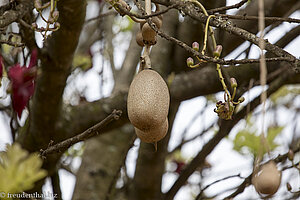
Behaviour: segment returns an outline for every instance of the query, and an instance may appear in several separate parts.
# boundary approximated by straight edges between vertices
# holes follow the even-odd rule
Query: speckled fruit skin
[[[130,86],[128,94],[127,104],[128,116],[130,121],[134,126],[142,131],[148,131],[162,126],[166,119],[168,114],[170,98],[168,88],[165,82],[161,76],[155,71],[151,69],[145,69],[138,73],[133,80]]]
[[[156,43],[156,32],[152,29],[148,23],[145,23],[142,27],[142,33],[143,41],[145,45],[155,45]]]
[[[281,181],[281,174],[278,170],[275,163],[272,161],[268,163],[264,165],[263,165],[260,171],[252,180],[254,186],[257,192],[263,194],[272,195],[276,193],[280,185]]]
[[[160,126],[154,129],[151,129],[146,131],[142,131],[137,128],[135,128],[135,130],[137,135],[141,140],[142,141],[148,143],[153,143],[158,141],[165,137],[167,133],[168,129],[168,119],[166,119],[164,123]]]

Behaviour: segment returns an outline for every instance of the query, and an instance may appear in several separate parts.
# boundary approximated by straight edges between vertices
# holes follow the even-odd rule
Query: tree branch
[[[52,146],[49,146],[47,149],[43,150],[41,148],[41,156],[44,157],[50,154],[62,152],[66,150],[71,146],[77,143],[85,140],[92,137],[100,134],[99,131],[100,131],[109,123],[114,120],[118,120],[122,113],[122,111],[118,110],[114,110],[112,113],[103,120],[97,124],[92,127],[88,129],[82,133],[71,138],[69,138],[59,143]]]
[[[196,200],[200,200],[202,196],[201,196],[206,189],[215,184],[222,181],[232,178],[237,178],[235,177],[242,178],[240,174],[236,174],[238,175],[233,175],[225,177],[221,179],[219,179],[207,185],[202,189],[201,190],[195,199]]]
[[[71,65],[73,58],[74,52],[76,48],[81,30],[84,23],[85,16],[86,2],[84,1],[70,0],[62,0],[57,4],[60,15],[58,20],[62,27],[58,31],[54,32],[50,38],[46,40],[44,47],[40,52],[39,57],[41,60],[41,69],[42,73],[37,78],[35,91],[30,109],[30,115],[27,126],[22,130],[25,131],[21,134],[19,140],[26,149],[30,151],[37,151],[41,148],[46,148],[50,140],[54,138],[58,141],[62,140],[63,135],[55,135],[57,126],[57,121],[62,113],[62,97],[67,78],[71,71]]]
[[[231,9],[235,9],[239,8],[244,5],[244,4],[248,2],[248,0],[242,0],[242,1],[236,4],[230,6],[226,6],[218,8],[207,10],[208,15],[209,14],[212,14],[218,12],[227,10]]]
[[[181,187],[186,182],[189,177],[197,168],[199,166],[205,161],[205,159],[212,151],[219,142],[230,133],[231,129],[242,119],[247,115],[247,106],[246,106],[235,115],[232,121],[221,120],[221,124],[218,132],[209,142],[204,145],[202,149],[193,159],[186,167],[181,173],[180,175],[168,192],[165,195],[165,200],[172,200]],[[268,97],[269,96],[276,91],[283,85],[284,85],[287,80],[293,74],[290,72],[279,77],[269,85],[267,92]],[[251,108],[250,106],[251,111],[259,105],[260,101],[260,97],[259,96],[250,102]]]
[[[57,169],[51,177],[51,183],[53,190],[53,194],[57,195],[57,200],[62,200],[62,194],[60,186],[60,178],[58,172],[58,171]]]
[[[232,19],[247,20],[258,20],[259,18],[258,16],[254,16],[240,15],[233,15],[221,14],[217,14],[214,16],[219,16],[223,18],[224,20],[228,19]],[[277,17],[264,17],[265,21],[274,22],[283,22],[296,23],[300,23],[300,19],[293,18]]]
[[[233,34],[258,46],[259,44],[259,39],[256,35],[249,32],[241,28],[235,26],[229,21],[221,19],[216,17],[210,20],[210,25],[220,29],[224,30],[229,33]],[[184,2],[178,0],[174,0],[169,2],[161,1],[156,1],[166,4],[166,5],[179,4],[177,8],[192,18],[202,23],[206,23],[207,18],[204,14],[199,12],[197,7],[193,3],[184,1]],[[279,57],[286,57],[291,60],[289,62],[295,71],[300,71],[300,60],[294,56],[282,49],[272,44],[265,40],[265,49],[270,52]],[[190,51],[194,56],[198,56],[202,59],[212,62],[216,62],[216,60],[210,59],[194,50]],[[174,38],[171,40],[175,42],[179,45],[185,48],[190,49],[184,43]],[[161,36],[167,39],[166,34],[162,33],[162,32],[157,30],[154,26],[150,24],[152,29],[153,29]],[[171,37],[168,38],[171,39]]]

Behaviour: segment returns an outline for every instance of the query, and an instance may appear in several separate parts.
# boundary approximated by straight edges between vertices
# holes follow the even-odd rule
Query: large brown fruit
[[[145,69],[138,73],[133,80],[131,84],[129,89],[127,103],[128,115],[129,119],[134,126],[142,131],[146,131],[155,129],[163,125],[168,114],[170,98],[168,88],[165,82],[161,76],[155,71],[151,69]]]
[[[263,194],[272,195],[276,193],[280,185],[281,181],[281,174],[278,170],[274,161],[270,161],[270,162],[262,166],[260,171],[253,177],[252,181],[255,188],[257,192]]]
[[[135,128],[136,133],[137,135],[141,140],[142,141],[148,143],[154,143],[160,140],[166,136],[168,129],[168,119],[166,119],[164,123],[160,126],[154,129],[146,130],[148,131],[143,131],[137,128]]]

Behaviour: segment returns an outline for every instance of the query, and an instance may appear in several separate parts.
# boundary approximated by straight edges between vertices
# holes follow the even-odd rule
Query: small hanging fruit
[[[142,35],[144,44],[149,45],[155,45],[156,43],[156,32],[152,29],[148,23],[145,23],[142,27]]]
[[[278,170],[274,161],[270,161],[262,166],[260,170],[256,173],[252,179],[252,182],[254,186],[256,191],[261,194],[272,195],[276,193],[280,185],[281,181],[281,174],[279,170]]]
[[[143,32],[139,31],[138,32],[136,35],[136,41],[139,46],[143,47],[145,45],[143,41],[143,38],[142,33]]]

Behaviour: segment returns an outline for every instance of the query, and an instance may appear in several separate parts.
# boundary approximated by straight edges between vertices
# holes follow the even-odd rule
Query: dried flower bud
[[[288,155],[287,155],[289,160],[292,161],[293,161],[294,157],[294,153],[291,149],[288,151]]]
[[[235,78],[230,78],[230,83],[232,88],[236,88],[237,86],[237,82]]]
[[[240,97],[238,100],[239,103],[241,103],[245,101],[245,98],[244,97]]]
[[[287,182],[286,185],[288,191],[291,191],[292,189],[291,185]]]
[[[193,58],[190,57],[186,59],[188,60],[185,62],[187,62],[187,66],[190,67],[193,65],[194,65],[194,61]]]
[[[220,57],[221,55],[222,49],[222,45],[217,45],[213,53],[214,57]]]
[[[197,42],[193,42],[192,44],[192,48],[196,51],[199,51],[199,43]]]
[[[214,112],[216,112],[221,119],[230,120],[232,120],[232,116],[234,111],[234,104],[233,106],[232,102],[224,102],[224,103],[220,101],[216,103],[216,109],[215,107]]]

